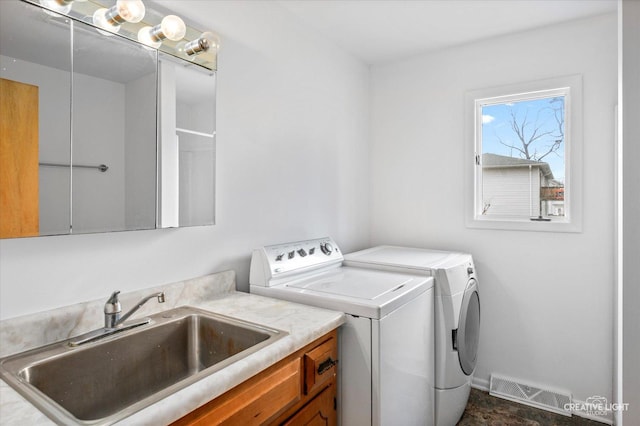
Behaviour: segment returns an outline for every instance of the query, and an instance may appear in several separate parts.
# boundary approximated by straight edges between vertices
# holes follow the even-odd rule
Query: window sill
[[[576,221],[572,222],[566,219],[557,219],[553,218],[549,221],[544,220],[540,221],[527,218],[507,217],[490,217],[482,217],[468,218],[466,225],[467,228],[476,229],[501,230],[533,231],[538,232],[554,232],[577,233],[583,232],[581,224]]]

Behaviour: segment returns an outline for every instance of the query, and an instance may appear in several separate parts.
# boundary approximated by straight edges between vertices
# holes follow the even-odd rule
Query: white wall
[[[367,245],[369,235],[368,212],[368,68],[294,22],[292,16],[272,2],[210,2],[177,0],[163,3],[177,13],[221,34],[222,47],[219,59],[217,117],[216,226],[204,227],[4,240],[0,241],[0,317],[8,318],[87,300],[107,297],[112,290],[130,291],[228,269],[236,269],[240,289],[247,290],[250,253],[253,248],[267,244],[330,235],[347,251]]]
[[[640,256],[640,175],[638,164],[640,160],[640,123],[638,119],[640,115],[640,2],[627,0],[621,2],[623,18],[622,25],[623,66],[622,71],[623,119],[623,205],[623,289],[622,293],[623,301],[623,390],[621,403],[629,403],[628,410],[623,413],[623,425],[628,426],[640,424],[640,361],[640,309],[637,304],[640,299],[640,273],[637,268]]]
[[[498,373],[549,387],[569,390],[579,401],[593,395],[612,396],[613,278],[614,106],[616,102],[616,16],[604,16],[498,38],[418,56],[402,62],[374,67],[372,71],[372,244],[385,243],[470,251],[476,260],[480,283],[482,322],[476,384],[486,387],[491,373]],[[464,92],[572,74],[583,74],[584,124],[584,151],[584,220],[582,233],[525,232],[467,229],[464,218],[464,167],[472,167],[473,158],[464,158]]]

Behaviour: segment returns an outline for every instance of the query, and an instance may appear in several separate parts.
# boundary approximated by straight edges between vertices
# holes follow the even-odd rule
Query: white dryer
[[[476,364],[479,339],[480,313],[480,303],[477,278],[471,254],[393,246],[380,246],[345,255],[343,265],[348,266],[420,274],[435,277],[435,411],[436,426],[454,426],[462,415],[467,403],[474,371]]]
[[[338,395],[339,422],[345,426],[382,426],[405,425],[428,426],[434,424],[434,314],[434,279],[420,274],[412,274],[342,266],[343,256],[336,244],[328,238],[267,246],[253,250],[250,273],[250,289],[252,293],[345,312],[346,322],[339,330]]]

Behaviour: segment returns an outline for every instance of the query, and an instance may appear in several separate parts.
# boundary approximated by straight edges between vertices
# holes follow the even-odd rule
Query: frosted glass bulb
[[[168,15],[162,19],[160,26],[161,27],[161,31],[165,38],[175,41],[181,40],[185,36],[186,32],[186,26],[183,20],[179,17],[175,15]]]
[[[120,27],[118,24],[114,25],[107,17],[109,10],[105,8],[99,8],[93,13],[92,21],[94,25],[107,31],[114,32],[114,33],[119,31]]]
[[[39,0],[39,3],[46,8],[50,9],[58,13],[63,14],[67,14],[71,11],[72,6],[71,2],[63,2],[55,0]],[[45,14],[46,13],[52,16],[56,16],[56,14],[49,11],[45,10]]]
[[[154,28],[146,26],[139,30],[137,35],[138,41],[148,46],[155,48],[159,48],[162,42],[157,40],[152,33]]]
[[[115,7],[117,15],[125,21],[133,23],[140,22],[144,18],[146,10],[144,4],[141,0],[118,0]]]

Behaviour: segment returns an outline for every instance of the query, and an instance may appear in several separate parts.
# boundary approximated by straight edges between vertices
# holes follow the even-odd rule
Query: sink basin
[[[288,333],[190,307],[180,307],[151,316],[151,323],[84,345],[72,347],[67,340],[15,355],[0,360],[0,376],[28,400],[55,421],[60,423],[99,424],[110,424],[135,412],[272,343]]]

